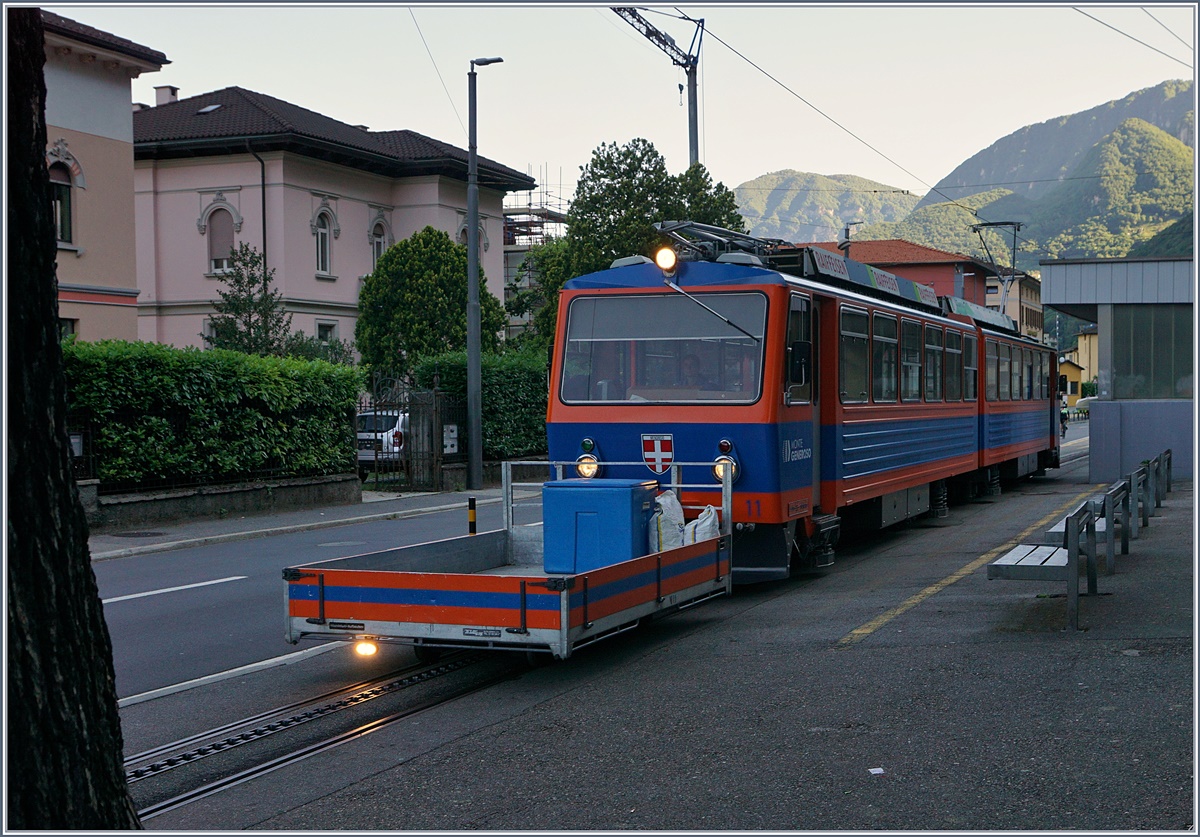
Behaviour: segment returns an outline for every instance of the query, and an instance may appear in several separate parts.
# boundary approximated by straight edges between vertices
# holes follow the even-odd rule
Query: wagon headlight
[[[580,477],[589,479],[597,476],[600,468],[598,461],[594,455],[590,454],[585,454],[578,457],[576,464],[576,472]]]
[[[674,250],[669,247],[663,247],[658,250],[655,255],[655,262],[662,271],[665,277],[670,278],[675,275],[677,264],[677,255]]]
[[[730,478],[731,482],[735,481],[738,477],[739,471],[737,463],[731,456],[722,455],[717,457],[712,468],[714,479],[718,482],[722,482],[726,469],[730,470]]]
[[[355,653],[360,656],[367,657],[375,655],[379,649],[375,642],[363,640],[356,643],[354,647]]]

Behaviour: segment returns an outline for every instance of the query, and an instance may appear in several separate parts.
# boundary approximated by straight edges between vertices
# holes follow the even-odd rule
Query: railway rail
[[[518,675],[524,667],[508,663],[482,671],[439,693],[421,696],[399,709],[391,705],[384,713],[315,740],[311,734],[298,741],[282,742],[269,752],[242,750],[243,757],[232,762],[211,763],[204,776],[185,771],[173,780],[175,787],[164,790],[151,780],[165,778],[168,773],[241,748],[315,721],[332,718],[375,700],[416,687],[428,686],[455,673],[467,671],[496,656],[468,652],[449,656],[436,664],[403,669],[368,681],[336,689],[310,699],[290,703],[134,754],[125,760],[126,777],[136,801],[139,817],[144,821],[231,788],[490,687]]]

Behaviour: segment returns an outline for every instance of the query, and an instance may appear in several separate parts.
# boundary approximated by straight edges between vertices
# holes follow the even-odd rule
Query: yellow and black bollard
[[[474,496],[468,497],[468,513],[469,535],[476,535],[477,531],[476,500]]]

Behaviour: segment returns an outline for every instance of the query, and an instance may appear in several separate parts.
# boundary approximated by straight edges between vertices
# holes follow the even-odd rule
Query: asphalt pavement
[[[980,559],[1024,531],[1031,532],[1097,486],[1088,481],[1086,424],[1077,423],[1064,439],[1063,468],[974,504],[952,507],[950,520],[918,522],[841,553],[835,568],[817,576],[758,586],[659,622],[642,635],[607,644],[439,709],[416,723],[375,737],[152,821],[151,828],[386,831],[735,830],[1046,830],[1195,832],[1194,657],[1195,525],[1192,481],[1176,480],[1166,501],[1112,576],[1100,575],[1100,596],[1083,598],[1080,632],[1065,632],[1065,600],[1055,584],[987,580]],[[161,525],[152,531],[96,533],[90,541],[95,559],[427,512],[500,502],[499,488],[467,493],[381,495],[365,491],[364,503],[261,516]],[[282,694],[340,664],[331,653],[312,663],[213,684],[122,711],[131,736],[154,714],[176,719],[256,686]]]

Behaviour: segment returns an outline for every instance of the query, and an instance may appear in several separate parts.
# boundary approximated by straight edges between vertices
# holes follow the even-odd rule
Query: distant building
[[[1194,299],[1196,276],[1192,258],[1155,259],[1077,259],[1041,261],[1045,304],[1065,313],[1097,325],[1097,359],[1094,373],[1098,386],[1097,401],[1090,405],[1090,481],[1108,483],[1130,472],[1142,462],[1171,447],[1175,472],[1182,477],[1192,477],[1194,442]]]
[[[134,174],[131,80],[144,73],[156,72],[169,62],[163,53],[43,10],[41,14],[45,35],[46,124],[48,145],[45,157],[51,183],[57,244],[57,276],[60,331],[90,341],[105,339],[137,340],[138,285],[135,255]]]
[[[1080,397],[1080,390],[1082,381],[1083,367],[1067,356],[1061,356],[1058,367],[1060,377],[1066,380],[1065,390],[1060,388],[1060,392],[1065,391],[1068,407],[1074,407]]]
[[[430,225],[465,244],[468,151],[409,130],[381,131],[350,125],[271,96],[234,86],[180,100],[176,87],[159,87],[156,105],[134,112],[140,339],[182,346],[202,346],[231,249],[244,241],[264,254],[295,329],[324,340],[353,340],[361,284],[386,248]],[[480,276],[497,299],[504,297],[503,198],[506,193],[534,189],[533,178],[480,156],[479,160]]]
[[[1007,315],[1016,322],[1021,334],[1044,343],[1044,315],[1040,279],[1018,270],[1015,280],[1010,281],[1006,299],[1004,292],[1004,283],[995,273],[987,278],[987,306]]]
[[[552,238],[566,236],[566,207],[553,200],[544,192],[515,196],[524,200],[515,200],[504,207],[504,273],[505,293],[501,301],[506,302],[516,294],[527,291],[536,285],[540,279],[524,265],[526,256],[532,248],[543,244]],[[507,328],[507,337],[513,337],[523,332],[529,327],[533,311],[519,317],[510,318]]]

